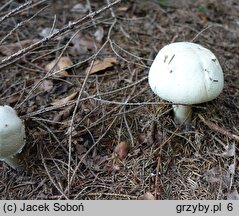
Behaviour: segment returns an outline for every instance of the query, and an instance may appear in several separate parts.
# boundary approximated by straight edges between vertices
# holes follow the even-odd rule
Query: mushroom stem
[[[174,119],[177,124],[189,125],[191,121],[192,109],[191,105],[173,105],[174,115],[175,115],[175,119]]]
[[[19,171],[24,170],[25,167],[22,165],[18,156],[19,155],[14,155],[16,156],[12,156],[5,158],[4,157],[4,162],[5,162],[14,169]]]

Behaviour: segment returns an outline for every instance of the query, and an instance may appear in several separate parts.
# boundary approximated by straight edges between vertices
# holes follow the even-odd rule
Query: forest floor
[[[138,0],[122,1],[111,8],[98,11],[114,0],[80,0],[35,1],[31,4],[18,0],[3,0],[0,9],[1,24],[0,39],[0,105],[6,104],[15,108],[26,125],[26,144],[20,156],[26,167],[26,172],[17,172],[1,161],[0,166],[0,199],[214,199],[239,199],[239,143],[238,139],[239,131],[239,4],[237,0],[193,0]],[[177,41],[190,41],[198,43],[211,50],[217,57],[224,71],[225,85],[222,93],[213,101],[193,107],[192,129],[188,132],[176,126],[173,119],[172,105],[156,96],[149,87],[147,77],[150,65],[158,51],[165,45]],[[47,40],[43,39],[59,30],[61,31]],[[35,47],[29,48],[33,43]]]

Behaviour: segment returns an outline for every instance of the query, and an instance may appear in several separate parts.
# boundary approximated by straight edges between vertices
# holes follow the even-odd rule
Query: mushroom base
[[[9,166],[18,171],[23,171],[25,169],[24,165],[22,165],[18,156],[19,155],[14,155],[16,156],[7,157],[9,158],[4,158],[4,159],[3,161],[7,163]]]
[[[192,111],[192,107],[189,105],[173,105],[174,115],[175,118],[174,119],[176,123],[177,124],[181,124],[187,126],[189,126],[191,121]]]

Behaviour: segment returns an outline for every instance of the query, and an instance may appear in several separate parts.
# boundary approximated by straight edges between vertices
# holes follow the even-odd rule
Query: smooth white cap
[[[4,105],[6,106],[0,106],[0,160],[4,160],[5,158],[12,157],[18,153],[20,153],[25,144],[25,129],[24,125],[21,120],[17,115],[16,111],[12,108],[10,106]]]
[[[223,72],[218,60],[211,51],[197,44],[189,42],[175,42],[164,47],[160,50],[151,66],[148,77],[149,84],[154,93],[163,99],[174,103],[185,104],[196,104],[206,102],[214,99],[220,94],[223,88],[224,84]]]

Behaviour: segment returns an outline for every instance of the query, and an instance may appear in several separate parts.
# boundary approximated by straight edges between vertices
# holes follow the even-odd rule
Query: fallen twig
[[[228,131],[222,128],[210,121],[205,120],[199,113],[198,115],[199,117],[203,122],[205,124],[210,128],[226,136],[236,140],[237,141],[239,141],[239,136],[231,133],[231,132]]]
[[[23,9],[24,9],[28,6],[34,3],[32,2],[34,1],[27,1],[27,2],[12,10],[8,13],[2,17],[0,19],[0,24],[5,20],[14,15]]]
[[[161,159],[163,148],[166,144],[169,144],[169,142],[175,135],[179,129],[181,127],[177,127],[175,131],[173,132],[169,138],[168,138],[161,144],[160,145],[156,150],[154,150],[153,154],[158,153],[159,156],[158,157],[156,170],[155,183],[154,188],[155,186],[155,195],[154,195],[156,199],[158,199],[160,191],[162,188],[163,187],[161,183],[159,183],[159,177],[161,177],[162,171],[162,161]]]
[[[117,0],[112,3],[94,12],[90,13],[87,15],[80,19],[70,23],[66,26],[57,31],[58,32],[53,33],[39,41],[27,47],[22,49],[15,53],[1,60],[0,65],[0,69],[4,68],[4,67],[23,56],[25,54],[32,50],[37,48],[51,40],[52,40],[61,35],[81,24],[85,21],[94,17],[100,14],[110,8],[121,2],[121,0]]]

